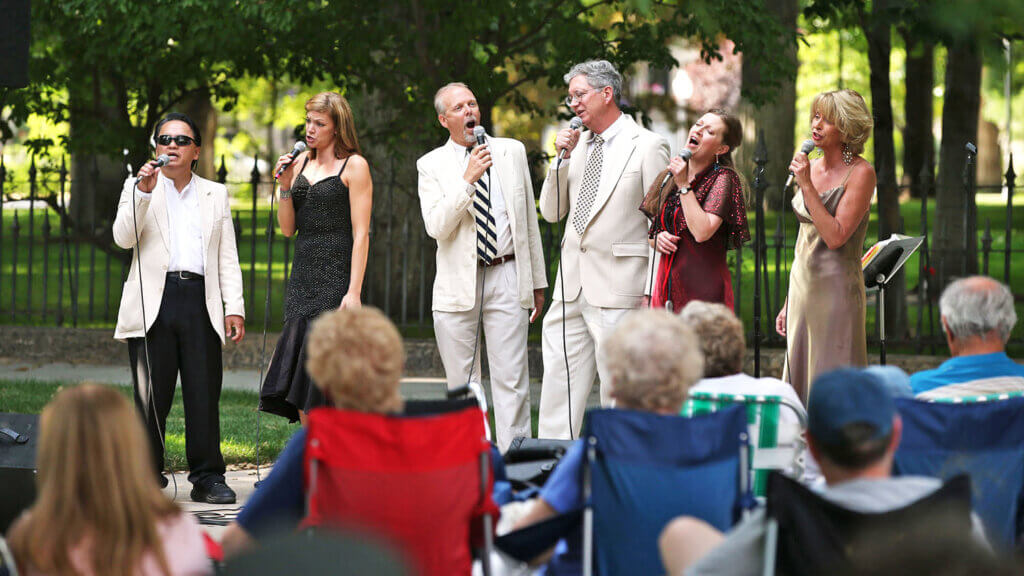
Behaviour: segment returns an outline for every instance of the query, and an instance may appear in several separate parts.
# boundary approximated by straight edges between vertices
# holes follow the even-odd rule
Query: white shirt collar
[[[599,134],[607,145],[608,143],[624,130],[627,122],[628,122],[626,114],[620,112],[619,117],[601,133]]]
[[[189,192],[195,189],[196,181],[195,175],[190,172],[190,179],[188,184],[179,192],[173,180],[167,177],[161,172],[158,176],[158,180],[163,183],[164,186],[167,193],[174,193],[179,194],[179,197],[184,197]]]

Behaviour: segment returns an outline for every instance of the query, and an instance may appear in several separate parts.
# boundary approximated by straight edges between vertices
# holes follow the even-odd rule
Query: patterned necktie
[[[495,221],[491,213],[491,205],[488,187],[483,176],[474,185],[476,192],[474,198],[474,204],[477,234],[477,251],[479,259],[485,264],[490,264],[496,255],[497,238]]]
[[[577,200],[577,207],[573,219],[573,226],[581,237],[590,218],[590,213],[598,191],[601,175],[603,159],[603,138],[595,133],[593,137],[593,146],[588,157],[582,182]]]

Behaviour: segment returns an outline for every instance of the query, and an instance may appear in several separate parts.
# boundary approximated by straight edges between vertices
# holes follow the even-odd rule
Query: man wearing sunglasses
[[[226,336],[239,343],[245,334],[242,279],[226,187],[193,174],[192,170],[200,155],[201,135],[195,123],[185,114],[171,113],[158,122],[153,132],[157,158],[166,155],[168,162],[160,168],[154,160],[138,170],[138,181],[130,176],[124,185],[113,227],[114,241],[122,248],[133,250],[131,267],[123,288],[115,337],[128,343],[136,403],[145,420],[158,481],[166,487],[167,479],[159,474],[164,467],[164,429],[180,372],[185,418],[185,440],[192,500],[218,504],[234,503],[237,495],[225,484],[225,464],[220,450],[219,403],[223,372],[221,352]]]
[[[602,405],[610,405],[609,378],[602,364],[602,340],[628,311],[639,306],[644,295],[649,249],[647,241],[648,221],[638,209],[646,191],[659,172],[668,164],[669,148],[667,140],[642,127],[619,109],[622,77],[610,62],[602,60],[577,64],[563,78],[568,84],[566,103],[580,119],[587,130],[564,129],[556,135],[556,149],[564,154],[564,161],[553,161],[543,185],[538,206],[544,219],[553,223],[566,218],[559,270],[552,303],[544,319],[542,337],[544,372],[540,405],[538,438],[576,438],[595,377],[600,376]]]

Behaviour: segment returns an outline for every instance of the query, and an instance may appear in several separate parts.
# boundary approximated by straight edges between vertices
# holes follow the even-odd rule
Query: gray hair
[[[1017,320],[1012,293],[1006,285],[986,276],[972,276],[954,281],[945,288],[940,299],[940,312],[952,336],[959,340],[975,337],[985,339],[994,332],[998,334],[1003,343],[1007,341]]]
[[[581,75],[585,76],[588,83],[593,89],[599,89],[610,85],[613,89],[613,98],[616,104],[620,102],[623,77],[608,60],[590,60],[573,66],[563,78],[567,85],[575,77]]]
[[[654,412],[663,410],[674,411],[680,410],[689,390],[703,375],[704,360],[697,335],[675,315],[662,309],[642,309],[629,313],[616,327],[604,343],[604,361],[610,375],[614,398],[630,408]]]
[[[463,88],[470,90],[467,84],[460,82],[452,82],[443,86],[436,91],[434,98],[434,106],[436,111],[439,116],[445,114],[447,108],[444,99],[445,94],[450,90],[454,88]]]
[[[680,313],[681,320],[695,332],[699,338],[705,361],[704,375],[709,378],[732,375],[742,372],[745,358],[746,347],[742,322],[736,316],[732,310],[723,304],[692,300],[683,307]]]

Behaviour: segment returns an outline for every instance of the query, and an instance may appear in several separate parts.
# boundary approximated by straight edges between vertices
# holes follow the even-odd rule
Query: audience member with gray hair
[[[755,378],[743,373],[746,348],[743,324],[725,304],[700,301],[689,301],[680,313],[680,317],[700,338],[705,360],[704,377],[691,391],[725,394],[772,396],[783,398],[802,409],[803,405],[792,386],[778,379],[769,377]],[[780,431],[779,444],[791,443],[801,432],[799,419],[792,410],[781,410],[782,427]]]
[[[940,309],[942,326],[952,358],[946,361],[937,368],[916,373],[910,379],[915,394],[926,397],[944,397],[998,393],[1024,389],[1024,367],[1010,359],[1005,352],[1006,343],[1017,320],[1013,296],[1008,287],[990,277],[972,276],[952,282],[944,291],[940,300]]]
[[[610,375],[611,396],[615,399],[615,408],[669,415],[679,415],[690,389],[701,377],[704,365],[698,336],[675,315],[662,309],[641,309],[630,313],[616,326],[604,343],[604,361]],[[583,507],[584,501],[582,490],[582,470],[584,459],[584,443],[578,439],[561,460],[530,509],[517,523],[516,527],[521,528]],[[581,534],[577,529],[559,544],[546,574],[579,574],[581,570]]]

